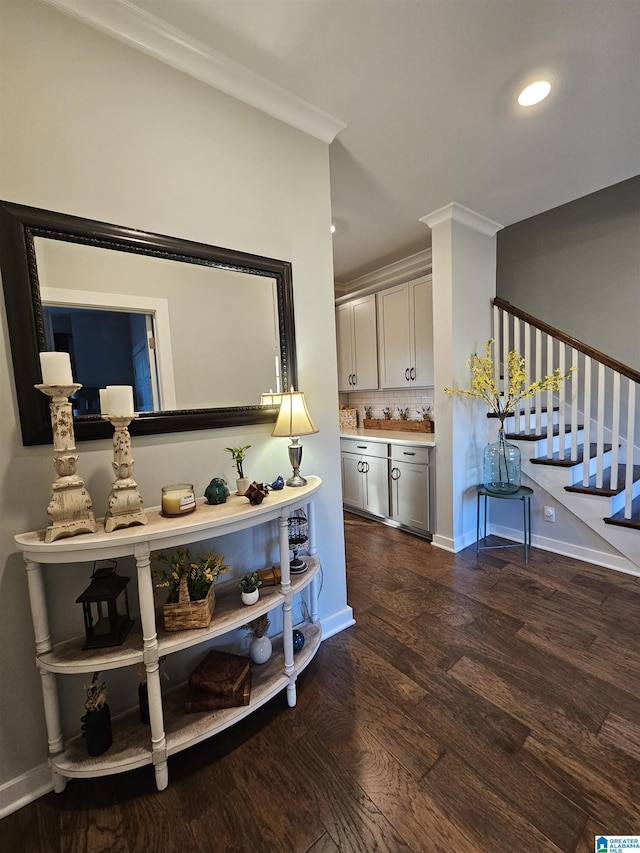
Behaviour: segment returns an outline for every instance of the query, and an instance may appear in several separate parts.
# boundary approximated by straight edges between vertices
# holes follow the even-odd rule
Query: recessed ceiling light
[[[548,96],[552,85],[547,80],[542,80],[533,83],[520,92],[518,99],[518,103],[522,106],[530,106],[538,103]]]

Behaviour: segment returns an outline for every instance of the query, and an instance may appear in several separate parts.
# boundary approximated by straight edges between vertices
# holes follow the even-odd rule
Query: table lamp
[[[286,485],[296,487],[306,485],[307,481],[299,473],[302,455],[302,447],[299,443],[299,436],[317,433],[318,429],[313,422],[306,405],[303,392],[295,392],[292,387],[290,392],[282,393],[282,399],[278,416],[272,435],[276,437],[288,437],[292,439],[288,449],[290,462],[293,469],[293,476],[286,481]]]

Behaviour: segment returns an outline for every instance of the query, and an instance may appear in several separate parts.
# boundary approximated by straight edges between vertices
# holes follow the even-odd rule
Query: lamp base
[[[297,557],[289,563],[290,574],[301,574],[305,572],[308,567],[306,562],[298,557]]]
[[[286,480],[286,486],[298,487],[307,485],[307,480],[298,473],[294,472],[293,476]]]

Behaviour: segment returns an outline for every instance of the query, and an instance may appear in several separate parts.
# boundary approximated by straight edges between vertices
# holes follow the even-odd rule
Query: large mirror
[[[0,258],[23,442],[26,446],[51,442],[48,400],[33,386],[41,381],[39,352],[54,349],[70,352],[75,380],[84,386],[73,398],[74,427],[77,440],[111,437],[112,427],[99,416],[99,388],[116,384],[133,385],[137,417],[129,428],[134,435],[242,425],[274,421],[278,409],[259,405],[260,393],[297,385],[291,265],[287,262],[0,201]]]

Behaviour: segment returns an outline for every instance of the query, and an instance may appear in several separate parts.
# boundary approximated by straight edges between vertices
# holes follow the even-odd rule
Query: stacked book
[[[212,649],[189,676],[189,693],[186,705],[186,712],[200,712],[249,705],[252,675],[249,658],[243,656]]]

